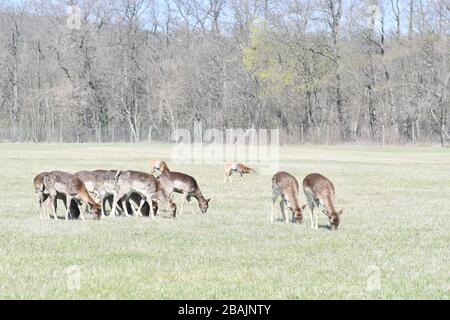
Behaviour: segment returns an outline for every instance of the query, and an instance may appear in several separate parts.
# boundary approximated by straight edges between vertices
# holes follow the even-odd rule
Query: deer
[[[150,164],[151,170],[150,172],[152,175],[155,171],[159,171],[161,173],[168,171],[169,171],[169,169],[166,162],[161,160],[150,160]]]
[[[33,181],[35,190],[36,194],[37,192],[39,202],[40,210],[40,216],[42,220],[48,216],[44,210],[43,205],[46,200],[48,197],[48,192],[45,191],[44,184],[44,177],[48,175],[48,172],[41,172],[35,176]]]
[[[35,176],[34,181],[34,185],[35,191],[38,195],[40,210],[40,215],[41,219],[49,218],[48,211],[44,209],[44,205],[46,208],[49,204],[49,196],[48,191],[45,190],[44,183],[44,177],[50,173],[48,172],[42,172]],[[70,217],[74,218],[78,218],[80,214],[79,208],[75,201],[72,201],[70,205]],[[66,206],[66,197],[62,194],[58,194],[56,198],[63,201]],[[57,215],[54,215],[54,218],[57,219]]]
[[[69,216],[72,199],[85,202],[91,207],[95,216],[99,219],[101,212],[101,207],[89,194],[83,182],[79,178],[72,174],[60,171],[52,171],[43,177],[43,183],[45,191],[48,192],[49,197],[53,205],[53,211],[55,219],[57,219],[56,209],[57,209],[56,203],[58,196],[63,195],[65,196],[66,213],[65,218],[67,220]],[[79,204],[80,213],[80,217],[83,221],[84,219],[81,208],[81,204]]]
[[[183,173],[177,172],[165,171],[157,178],[160,182],[162,187],[169,196],[172,197],[173,193],[179,193],[183,195],[183,199],[180,210],[180,214],[184,213],[183,212],[183,207],[186,200],[189,204],[192,196],[197,200],[200,209],[203,214],[206,214],[209,206],[210,199],[206,199],[203,195],[199,187],[197,181],[193,177]],[[195,213],[194,208],[193,211]]]
[[[299,195],[299,184],[296,178],[290,174],[284,171],[280,171],[275,174],[272,178],[272,200],[271,223],[275,222],[274,221],[274,213],[275,203],[278,197],[281,196],[280,205],[281,212],[284,217],[286,223],[289,223],[289,219],[288,215],[285,210],[285,205],[289,208],[292,213],[292,221],[301,223],[303,219],[302,209],[305,208],[300,206]]]
[[[335,202],[335,189],[333,183],[326,177],[318,173],[313,173],[306,176],[303,181],[303,188],[310,211],[310,227],[318,230],[318,213],[315,214],[315,225],[313,222],[314,208],[317,207],[319,211],[322,211],[328,218],[331,226],[331,230],[337,230],[340,222],[340,217],[343,213],[343,209],[336,209]]]
[[[256,170],[245,165],[240,163],[226,163],[225,166],[225,175],[224,180],[226,183],[227,177],[230,183],[232,182],[231,176],[233,172],[235,172],[239,173],[242,182],[243,180],[243,175],[246,174],[251,174],[256,175]]]
[[[155,205],[153,204],[153,200],[163,201],[167,203],[174,219],[176,216],[176,206],[161,186],[159,181],[152,175],[148,173],[137,171],[127,170],[129,171],[122,171],[117,173],[116,180],[116,184],[114,192],[112,210],[109,216],[114,217],[120,199],[124,198],[128,200],[133,193],[137,193],[140,197],[140,203],[138,211],[141,211],[146,202],[149,204],[150,214],[153,219],[156,214],[155,210]],[[124,210],[128,216],[128,206],[124,205]]]
[[[118,170],[95,170],[93,171],[80,171],[74,174],[85,184],[87,191],[92,194],[97,198],[98,198],[101,206],[101,216],[104,217],[105,215],[105,206],[107,199],[108,195],[113,195],[115,187],[116,181],[116,175],[118,172]]]
[[[106,204],[107,200],[112,209],[113,202],[113,196],[116,184],[116,177],[120,170],[94,170],[92,171],[81,171],[74,174],[82,180],[89,192],[99,199],[102,209],[102,217],[106,216]],[[126,216],[129,216],[129,212],[133,212],[133,215],[143,216],[142,211],[146,214],[149,210],[146,203],[141,211],[133,209],[129,201],[131,200],[138,205],[140,204],[141,198],[138,194],[132,193],[129,197],[125,197],[119,200],[118,207]],[[157,202],[153,201],[151,202],[155,212],[158,210],[158,206]],[[127,210],[123,210],[125,206],[127,206]]]

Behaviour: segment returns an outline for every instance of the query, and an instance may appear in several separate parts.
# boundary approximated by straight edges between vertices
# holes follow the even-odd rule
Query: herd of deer
[[[165,161],[158,160],[150,160],[151,172],[110,170],[81,171],[74,174],[60,171],[44,172],[38,174],[34,179],[34,186],[39,198],[41,218],[50,218],[48,207],[52,207],[53,218],[57,220],[57,200],[62,200],[66,208],[65,218],[79,218],[84,220],[82,204],[88,205],[96,218],[105,217],[107,213],[105,208],[107,201],[111,209],[108,217],[115,217],[117,213],[125,215],[149,216],[153,218],[157,215],[160,201],[165,203],[170,213],[175,217],[177,208],[173,200],[173,193],[179,193],[183,195],[180,211],[182,215],[183,207],[186,202],[190,203],[192,197],[196,199],[202,213],[207,213],[210,199],[204,197],[195,179],[187,174],[170,171]],[[274,222],[274,209],[277,199],[281,196],[280,207],[286,223],[290,220],[285,210],[286,205],[292,213],[292,221],[301,223],[303,218],[302,210],[308,205],[310,209],[311,228],[318,229],[318,214],[316,210],[314,224],[313,219],[315,207],[327,216],[331,226],[331,230],[337,230],[342,212],[335,207],[335,191],[332,182],[324,176],[316,173],[310,174],[303,180],[303,189],[308,204],[301,206],[300,201],[299,183],[295,177],[286,172],[280,171],[275,174],[272,179],[272,203],[271,222]],[[231,176],[235,171],[242,179],[244,174],[256,174],[256,170],[239,163],[226,163],[225,168],[225,180],[232,182]],[[157,177],[153,175],[156,171],[161,172]]]

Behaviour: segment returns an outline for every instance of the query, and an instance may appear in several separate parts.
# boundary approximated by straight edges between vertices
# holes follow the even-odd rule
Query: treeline
[[[446,0],[386,0],[382,1],[340,0],[115,0],[43,1],[5,0],[0,5],[0,139],[4,141],[25,142],[92,142],[168,140],[171,132],[179,128],[193,129],[193,122],[201,122],[203,128],[281,128],[283,142],[339,143],[345,142],[400,143],[445,143],[449,139],[448,126],[450,103],[450,2]]]

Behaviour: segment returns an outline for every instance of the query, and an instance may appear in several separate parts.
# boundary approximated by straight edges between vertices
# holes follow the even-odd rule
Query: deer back
[[[156,178],[152,175],[148,173],[139,171],[127,170],[129,171],[120,172],[117,178],[117,183],[122,184],[129,185],[130,188],[136,191],[145,190],[152,193],[156,193],[159,188],[159,183]]]
[[[241,163],[237,164],[237,166],[238,170],[244,173],[251,173],[255,172],[255,169],[254,169],[243,164],[239,164]]]
[[[183,173],[177,172],[166,172],[157,177],[161,184],[161,187],[165,189],[169,193],[174,191],[177,192],[181,192],[185,193],[194,194],[200,190],[196,181],[193,177]]]

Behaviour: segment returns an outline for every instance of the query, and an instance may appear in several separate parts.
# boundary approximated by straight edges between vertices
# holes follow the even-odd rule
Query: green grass
[[[334,182],[337,194],[337,206],[346,208],[339,229],[335,234],[324,228],[310,230],[308,212],[302,225],[269,223],[271,188],[271,175],[246,176],[243,183],[224,184],[221,164],[181,165],[170,163],[171,147],[166,145],[89,144],[63,145],[2,144],[0,156],[0,298],[62,299],[97,298],[167,299],[204,298],[268,299],[361,298],[365,299],[428,298],[448,299],[450,295],[450,152],[439,148],[427,147],[372,147],[354,146],[306,147],[281,147],[280,169],[291,172],[301,181],[308,172],[322,172]],[[167,159],[171,168],[196,176],[205,196],[212,198],[207,216],[193,215],[188,205],[184,214],[174,220],[160,217],[155,220],[137,217],[81,221],[43,221],[39,218],[37,201],[31,180],[38,172],[58,169],[73,172],[84,169],[109,168],[149,170],[147,162],[151,158]],[[78,290],[71,286],[74,276],[68,269],[71,265],[80,269],[80,284]],[[322,215],[319,224],[325,226],[326,218]]]

